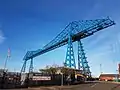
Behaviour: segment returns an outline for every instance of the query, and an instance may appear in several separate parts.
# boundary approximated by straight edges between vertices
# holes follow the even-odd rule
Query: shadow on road
[[[120,88],[120,84],[117,85],[110,90],[115,90],[116,88]]]

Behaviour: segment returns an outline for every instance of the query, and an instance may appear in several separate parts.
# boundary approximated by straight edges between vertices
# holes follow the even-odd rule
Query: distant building
[[[120,79],[120,75],[118,74],[102,74],[99,76],[99,80],[104,81],[113,81],[117,79]]]
[[[72,68],[66,67],[57,67],[57,71],[56,74],[59,74],[64,70],[62,69],[66,70],[67,73],[69,73],[73,72],[77,74],[82,74],[84,72],[81,70]]]

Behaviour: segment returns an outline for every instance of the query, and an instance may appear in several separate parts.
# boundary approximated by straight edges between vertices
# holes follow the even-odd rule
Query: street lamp
[[[63,73],[61,71],[61,86],[63,86]]]
[[[102,64],[100,64],[100,74],[104,73],[102,71]]]
[[[116,82],[118,82],[118,70],[116,70]]]

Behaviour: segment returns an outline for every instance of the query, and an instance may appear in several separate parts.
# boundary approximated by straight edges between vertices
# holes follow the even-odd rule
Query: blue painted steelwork
[[[83,74],[88,75],[86,76],[91,76],[90,68],[87,61],[87,57],[85,55],[82,43],[81,44],[81,40],[79,40],[78,43],[78,68],[79,70],[83,70]]]
[[[25,72],[27,60],[25,60],[22,67],[21,72]]]
[[[33,71],[33,58],[31,58],[29,70],[29,73],[32,73]],[[27,60],[25,60],[21,70],[21,72],[25,72]]]
[[[103,19],[89,20],[74,21],[68,24],[63,31],[59,34],[50,42],[41,49],[39,49],[35,51],[28,51],[24,57],[23,60],[27,60],[26,61],[30,59],[43,54],[50,51],[60,47],[66,44],[68,44],[69,37],[69,33],[71,32],[71,36],[72,42],[74,42],[89,36],[94,34],[94,33],[103,29],[111,26],[115,24],[114,21],[113,21],[108,18]]]
[[[33,71],[33,58],[31,58],[30,67],[29,68],[29,72],[32,73]]]
[[[73,47],[72,40],[71,36],[72,37],[71,33],[69,33],[68,45],[67,50],[65,63],[65,67],[76,68],[76,64],[75,61]]]

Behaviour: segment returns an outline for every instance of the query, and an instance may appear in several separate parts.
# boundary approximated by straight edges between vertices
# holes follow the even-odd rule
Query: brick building
[[[118,79],[120,80],[120,62],[118,65],[118,70],[117,68],[118,74],[102,74],[99,76],[99,80],[104,81],[112,81]]]
[[[120,79],[120,75],[118,74],[102,74],[99,76],[99,80],[104,81],[113,81],[117,79]]]

